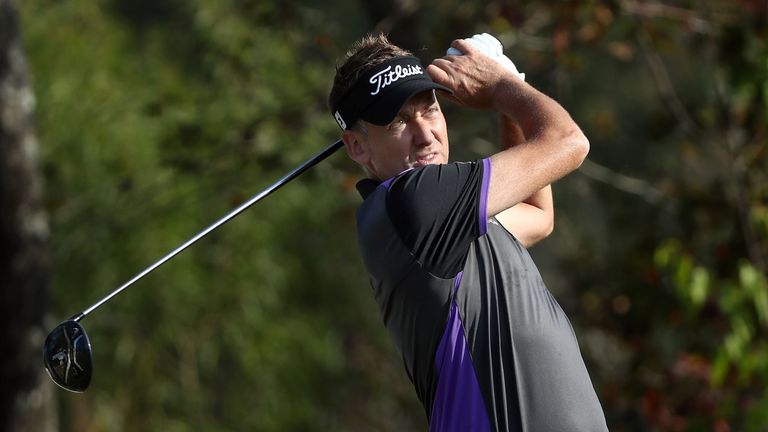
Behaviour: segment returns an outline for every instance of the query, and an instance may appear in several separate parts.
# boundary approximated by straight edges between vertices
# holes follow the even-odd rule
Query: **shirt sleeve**
[[[486,233],[487,227],[487,196],[491,165],[489,158],[477,162],[426,166],[406,172],[393,180],[389,187],[386,204],[388,214],[402,240],[417,260],[433,275],[445,278],[452,278],[461,270],[469,247],[472,241]]]

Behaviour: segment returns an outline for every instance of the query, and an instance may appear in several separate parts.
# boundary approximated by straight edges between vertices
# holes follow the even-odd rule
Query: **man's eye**
[[[398,130],[404,127],[405,125],[405,120],[401,118],[395,118],[397,119],[393,120],[389,127],[394,130]]]

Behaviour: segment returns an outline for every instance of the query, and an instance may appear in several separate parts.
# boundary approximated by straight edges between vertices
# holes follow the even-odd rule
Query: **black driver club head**
[[[53,381],[62,388],[74,392],[82,392],[86,390],[90,383],[92,375],[92,357],[91,346],[87,334],[81,325],[73,320],[67,320],[60,324],[50,332],[46,339],[43,349],[44,364],[46,370]]]

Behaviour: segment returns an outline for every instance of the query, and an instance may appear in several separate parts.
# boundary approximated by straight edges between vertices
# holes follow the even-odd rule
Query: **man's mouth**
[[[437,153],[428,153],[430,154],[421,155],[417,156],[414,160],[414,166],[423,166],[436,163],[437,161]]]

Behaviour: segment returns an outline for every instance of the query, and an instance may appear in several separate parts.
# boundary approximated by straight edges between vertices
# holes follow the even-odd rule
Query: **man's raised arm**
[[[487,207],[487,215],[495,215],[525,200],[552,183],[578,168],[588,153],[589,143],[579,127],[565,110],[555,101],[516,77],[510,72],[463,40],[455,40],[451,45],[466,54],[461,56],[451,56],[435,59],[427,69],[434,81],[449,88],[454,92],[451,98],[461,104],[480,109],[493,109],[511,118],[519,125],[526,141],[503,150],[491,156],[491,171]]]

